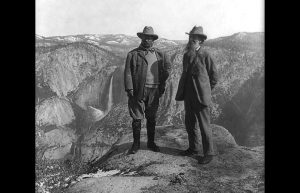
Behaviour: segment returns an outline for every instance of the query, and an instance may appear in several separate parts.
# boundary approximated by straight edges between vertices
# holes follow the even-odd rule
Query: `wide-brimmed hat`
[[[206,36],[203,32],[203,30],[202,26],[194,26],[192,30],[191,29],[190,33],[185,32],[187,33],[185,34],[192,35],[198,35],[202,37],[203,37],[204,40],[208,39],[207,38],[207,34]]]
[[[150,36],[154,37],[154,40],[158,39],[158,35],[154,34],[154,31],[152,27],[150,26],[145,26],[143,30],[143,32],[139,32],[138,31],[137,36],[142,39],[144,36]]]

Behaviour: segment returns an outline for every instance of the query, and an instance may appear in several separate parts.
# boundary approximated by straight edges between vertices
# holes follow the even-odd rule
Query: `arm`
[[[218,79],[217,69],[215,64],[213,58],[208,54],[206,58],[206,67],[208,74],[210,82],[211,90],[213,90],[213,89],[217,83]]]
[[[162,95],[164,93],[165,89],[165,83],[168,78],[171,71],[171,64],[170,59],[168,55],[164,53],[163,56],[164,57],[163,60],[164,64],[163,62],[162,75],[161,82],[159,88],[160,95]]]
[[[169,75],[171,71],[171,66],[170,57],[166,54],[164,54],[164,63],[163,67],[164,65],[163,72],[163,77],[162,81],[165,82],[169,76]]]
[[[127,92],[131,90],[133,90],[132,76],[131,71],[131,60],[132,56],[130,52],[129,54],[128,52],[125,64],[124,75],[124,83],[125,91]]]
[[[178,83],[178,86],[175,98],[176,101],[183,101],[184,99],[184,89],[185,85],[186,73],[186,60],[185,62],[186,58],[186,56],[184,53],[183,60],[183,67],[181,76]]]

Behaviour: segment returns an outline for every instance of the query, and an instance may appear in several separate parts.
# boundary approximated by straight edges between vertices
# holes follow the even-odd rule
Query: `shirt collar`
[[[150,50],[151,53],[154,53],[155,49],[154,47],[148,48],[146,48],[141,45],[140,44],[139,49],[145,51],[146,56]]]

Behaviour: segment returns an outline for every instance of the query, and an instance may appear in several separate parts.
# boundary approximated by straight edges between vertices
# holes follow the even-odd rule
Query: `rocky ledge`
[[[109,176],[88,177],[84,178],[70,186],[66,192],[72,193],[122,193],[120,192],[136,193],[140,192],[147,193],[154,192],[158,193],[167,192],[177,193],[198,192],[204,193],[219,192],[264,192],[264,147],[249,148],[237,145],[234,139],[226,129],[216,125],[212,125],[215,149],[217,154],[211,163],[204,165],[198,164],[198,156],[189,157],[185,156],[180,156],[177,154],[188,146],[187,135],[183,126],[177,126],[157,127],[156,142],[161,148],[161,152],[153,152],[147,149],[146,144],[147,140],[145,128],[142,130],[141,143],[141,149],[135,155],[127,155],[127,152],[131,145],[132,139],[131,134],[125,135],[101,159],[92,164],[93,168],[92,173],[113,171],[118,171]]]

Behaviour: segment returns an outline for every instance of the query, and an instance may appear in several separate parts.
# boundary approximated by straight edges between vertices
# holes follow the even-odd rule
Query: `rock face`
[[[215,60],[219,76],[219,81],[212,93],[213,104],[210,108],[212,122],[222,125],[230,131],[240,145],[252,146],[263,145],[264,115],[264,55],[263,40],[261,34],[249,34],[240,35],[237,34],[218,40],[207,42],[203,48],[209,51]],[[178,47],[166,52],[171,56],[172,64],[172,71],[170,77],[167,81],[167,85],[166,92],[161,99],[160,109],[158,115],[158,125],[182,124],[184,119],[184,110],[183,103],[174,100],[178,85],[178,83],[182,70],[183,46]],[[249,43],[248,38],[254,42]],[[258,140],[253,140],[255,138]]]
[[[37,36],[36,57],[36,127],[45,134],[55,129],[70,128],[76,137],[71,139],[72,143],[69,153],[76,152],[87,161],[101,158],[121,136],[130,133],[131,121],[127,106],[127,97],[124,91],[123,78],[124,63],[127,52],[139,44],[139,38],[120,35],[84,35],[60,37],[45,37]],[[229,130],[239,145],[255,146],[263,144],[264,116],[264,63],[263,34],[254,34],[242,33],[207,41],[205,47],[214,56],[220,77],[220,81],[213,92],[213,103],[211,107],[212,122],[223,126]],[[172,71],[167,82],[165,94],[161,97],[157,120],[157,126],[173,125],[178,126],[184,124],[184,108],[183,103],[174,100],[182,67],[182,59],[184,46],[178,41],[159,39],[155,44],[170,55],[172,63]],[[38,149],[46,150],[46,146],[39,146]],[[58,144],[66,144],[63,140]],[[53,158],[58,156],[46,156]],[[96,148],[99,143],[101,147]]]
[[[81,142],[81,140],[92,124],[101,119],[110,111],[113,101],[112,91],[113,87],[113,77],[112,75],[121,62],[120,58],[94,45],[78,42],[80,43],[63,44],[47,47],[38,47],[36,51],[36,125],[40,130],[37,132],[44,133],[57,142],[53,144],[45,142],[42,146],[37,146],[37,149],[44,153],[44,158],[55,159],[62,158],[69,153]],[[67,137],[58,137],[49,133],[52,129],[59,133],[66,133],[65,128],[68,128],[67,132],[72,132],[67,135],[72,135],[71,140]],[[57,151],[61,150],[63,152],[57,153],[51,150]],[[66,146],[63,150],[60,146]]]
[[[69,101],[65,99],[57,97],[53,97],[45,100],[38,105],[37,104],[36,115],[36,124],[40,126],[54,125],[58,126],[62,126],[70,124],[75,120],[75,116],[71,105]]]
[[[236,139],[238,144],[242,144],[246,146],[254,147],[255,146],[264,144],[264,75],[262,71],[258,71],[253,73],[252,77],[246,81],[239,90],[228,102],[223,105],[221,116],[217,119],[216,123],[220,124],[226,128],[230,128],[230,132],[234,134],[235,139]]]
[[[66,96],[70,93],[76,90],[81,83],[89,77],[98,74],[101,69],[105,66],[112,66],[116,62],[121,62],[117,60],[118,58],[112,56],[98,47],[89,44],[83,43],[74,43],[65,46],[51,47],[50,51],[46,49],[45,50],[41,48],[37,50],[36,61],[36,76],[38,80],[37,83],[42,86],[45,85],[49,86],[49,88],[59,96]]]
[[[238,146],[233,138],[227,130],[222,127],[213,124],[213,137],[217,155],[212,162],[206,165],[197,164],[198,156],[189,157],[177,155],[179,152],[187,147],[187,136],[182,127],[175,127],[173,126],[157,128],[156,143],[160,146],[161,152],[155,152],[149,151],[146,147],[146,129],[142,130],[141,149],[135,155],[127,155],[127,151],[130,147],[132,138],[131,134],[124,135],[101,160],[94,163],[92,169],[95,173],[99,168],[102,171],[119,170],[119,173],[112,176],[85,178],[69,187],[67,191],[72,193],[81,192],[91,193],[102,192],[129,192],[135,193],[140,192],[181,192],[264,192],[263,148],[264,147],[249,148]]]
[[[65,126],[48,126],[48,132],[45,128],[43,129],[36,127],[36,150],[37,158],[39,159],[43,158],[48,159],[61,159],[65,157],[70,151],[73,143],[77,142],[77,137],[74,130]]]
[[[120,143],[125,144],[124,148],[130,148],[133,139],[132,134],[132,129],[124,128],[103,128],[89,132],[85,137],[82,144],[82,148],[85,149],[82,159],[86,161],[92,162],[92,160],[98,160],[108,152],[115,151],[115,148],[118,147]],[[156,142],[162,146],[168,147],[170,146],[178,148],[188,148],[188,142],[187,133],[183,125],[179,126],[156,127]],[[237,146],[236,142],[230,133],[224,128],[216,125],[212,125],[213,131],[213,135],[215,148],[217,152],[222,152],[224,149]],[[142,141],[147,141],[147,136],[145,127],[141,132],[141,137]],[[199,137],[201,135],[198,133]]]
[[[52,97],[42,101],[36,108],[36,133],[39,133],[36,136],[36,140],[39,141],[36,146],[38,157],[43,157],[47,159],[60,159],[69,153],[71,149],[72,143],[76,142],[77,137],[74,130],[70,128],[75,122],[75,116],[74,112],[70,103],[67,99],[56,97]]]

